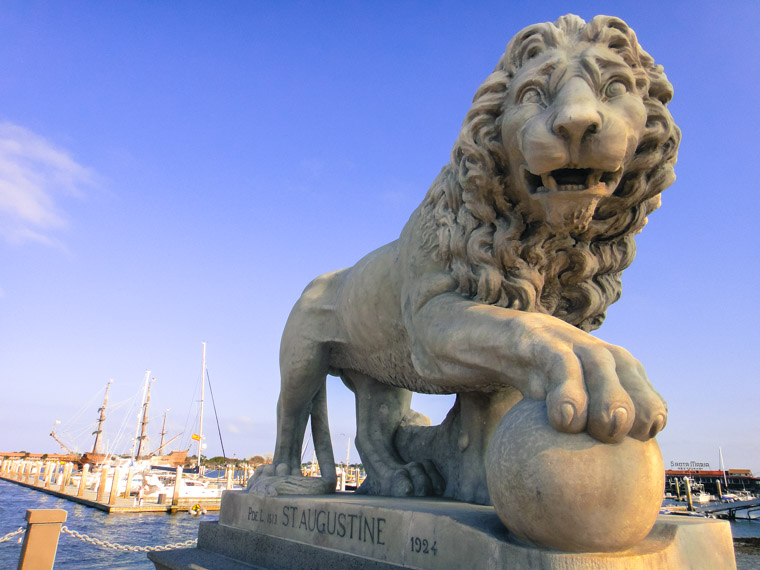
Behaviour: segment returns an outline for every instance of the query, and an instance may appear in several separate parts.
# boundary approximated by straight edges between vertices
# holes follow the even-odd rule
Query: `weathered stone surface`
[[[553,429],[548,423],[544,402],[522,401],[514,406],[504,417],[494,432],[486,457],[486,469],[491,498],[500,518],[512,533],[538,546],[571,552],[621,551],[634,546],[648,535],[657,518],[664,487],[664,468],[660,451],[655,439],[642,442],[628,437],[618,444],[604,444],[585,434],[564,434]]]
[[[534,25],[519,32],[477,92],[451,156],[397,240],[367,255],[352,267],[323,275],[309,284],[292,311],[284,330],[280,358],[282,379],[274,462],[256,472],[255,482],[271,477],[299,476],[303,436],[309,417],[322,473],[333,483],[335,469],[327,417],[325,375],[338,375],[356,394],[357,424],[356,445],[369,476],[360,491],[376,495],[405,496],[441,495],[486,504],[491,502],[483,458],[493,430],[502,415],[521,397],[544,402],[549,425],[559,433],[585,435],[610,446],[632,439],[648,442],[665,426],[668,410],[640,364],[626,351],[588,334],[602,323],[607,307],[621,296],[621,272],[633,261],[635,246],[633,239],[659,204],[659,194],[672,183],[680,132],[666,109],[673,90],[662,70],[638,44],[634,33],[619,19],[600,15],[587,23],[569,14],[552,23]],[[412,392],[458,394],[457,404],[442,426],[426,426],[410,407]],[[604,549],[617,548],[628,541],[613,539]]]
[[[225,492],[219,523],[201,523],[197,552],[214,555],[271,569],[361,568],[365,569],[400,568],[462,569],[473,568],[566,569],[570,568],[615,570],[687,568],[717,570],[735,568],[728,522],[662,515],[648,536],[636,546],[623,552],[578,554],[539,549],[522,544],[506,531],[492,508],[436,498],[395,498],[359,496],[341,493],[323,497],[261,497],[242,492]],[[161,559],[167,568],[199,568],[188,566],[170,566],[168,562],[182,556],[183,563],[191,562],[192,556],[169,552],[150,554],[153,560]]]

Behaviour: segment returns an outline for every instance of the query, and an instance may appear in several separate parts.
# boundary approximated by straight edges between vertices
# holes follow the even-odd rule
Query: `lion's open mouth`
[[[582,192],[586,191],[603,192],[608,195],[616,188],[622,175],[622,168],[612,172],[589,168],[561,168],[539,175],[534,174],[528,170],[524,170],[527,187],[532,194],[555,192]]]

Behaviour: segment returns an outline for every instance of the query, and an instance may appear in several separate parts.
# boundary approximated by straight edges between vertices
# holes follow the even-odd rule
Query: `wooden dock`
[[[111,514],[152,513],[171,513],[192,510],[196,505],[207,511],[219,511],[221,498],[180,497],[176,486],[173,494],[152,495],[144,498],[141,505],[137,505],[134,494],[124,493],[118,495],[118,485],[112,485],[109,492],[102,492],[97,489],[88,489],[82,484],[76,485],[71,482],[72,468],[72,464],[43,466],[38,463],[24,465],[20,462],[0,462],[0,479],[31,489],[91,507]],[[182,477],[181,470],[178,470],[178,478]],[[113,478],[118,481],[118,471]]]
[[[751,515],[752,512],[760,510],[760,499],[751,499],[753,500],[740,501],[702,506],[698,507],[698,511],[708,514],[714,514],[720,517],[728,518],[730,520],[742,519],[749,520],[755,520]],[[736,515],[741,511],[746,511],[746,516],[742,517]]]

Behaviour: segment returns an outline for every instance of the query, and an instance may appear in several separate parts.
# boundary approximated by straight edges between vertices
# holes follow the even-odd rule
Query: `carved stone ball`
[[[613,552],[627,549],[646,537],[655,523],[662,500],[664,485],[664,467],[659,447],[653,438],[645,443],[628,437],[618,444],[601,443],[585,433],[567,434],[558,432],[549,425],[545,402],[522,400],[504,416],[494,431],[486,456],[486,469],[488,488],[497,514],[508,530],[519,538],[540,547],[570,552]]]

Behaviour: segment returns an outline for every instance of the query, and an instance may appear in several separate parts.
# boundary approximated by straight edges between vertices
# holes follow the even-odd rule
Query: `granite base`
[[[492,508],[433,498],[403,498],[373,497],[346,493],[324,496],[292,496],[262,497],[240,491],[224,492],[219,522],[200,523],[198,548],[148,554],[158,570],[183,570],[256,568],[279,569],[355,568],[362,569],[409,568],[451,570],[460,568],[623,569],[653,568],[736,569],[730,527],[726,521],[671,515],[661,515],[646,539],[631,549],[614,553],[568,553],[539,549],[522,543],[506,530]]]

